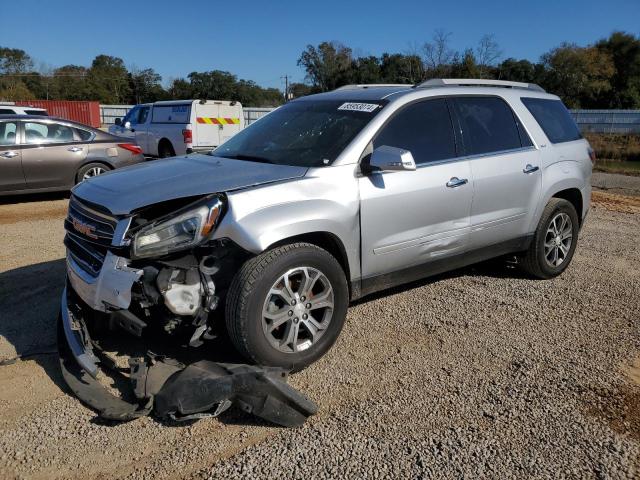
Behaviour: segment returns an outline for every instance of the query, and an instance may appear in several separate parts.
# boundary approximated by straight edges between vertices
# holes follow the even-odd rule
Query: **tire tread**
[[[246,322],[246,313],[249,296],[254,289],[255,283],[260,279],[263,272],[270,264],[280,257],[291,253],[296,250],[303,248],[313,249],[329,257],[337,263],[334,257],[318,246],[308,243],[299,242],[280,246],[262,253],[246,261],[234,278],[228,290],[225,318],[228,334],[232,342],[241,354],[255,362],[259,361],[252,353],[247,340],[248,330]]]

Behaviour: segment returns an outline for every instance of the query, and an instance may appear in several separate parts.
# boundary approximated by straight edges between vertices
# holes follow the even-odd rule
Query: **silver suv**
[[[68,282],[62,301],[62,318],[68,343],[83,368],[95,376],[96,358],[90,338],[96,323],[143,337],[153,330],[185,339],[189,345],[198,346],[216,334],[218,324],[224,325],[235,348],[248,359],[259,364],[300,369],[321,357],[335,342],[343,326],[349,302],[373,292],[491,258],[511,255],[533,277],[545,279],[557,276],[567,268],[575,251],[579,230],[588,212],[593,153],[559,98],[532,84],[478,80],[431,80],[418,85],[354,85],[292,101],[262,118],[207,155],[192,155],[122,169],[82,183],[73,190],[66,226]]]

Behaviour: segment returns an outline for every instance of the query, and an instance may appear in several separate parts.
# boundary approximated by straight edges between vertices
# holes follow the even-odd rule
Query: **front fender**
[[[304,177],[304,179],[276,184],[228,194],[228,209],[216,231],[215,238],[229,238],[249,252],[259,254],[274,244],[295,236],[314,233],[328,233],[334,236],[342,243],[347,259],[352,280],[360,277],[359,244],[360,233],[359,224],[359,205],[357,186],[350,185],[346,189],[347,176],[342,182],[338,176],[334,180]]]

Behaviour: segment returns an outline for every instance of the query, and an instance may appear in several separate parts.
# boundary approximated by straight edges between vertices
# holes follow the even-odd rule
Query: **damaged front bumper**
[[[149,352],[139,357],[129,358],[129,372],[123,373],[90,336],[84,314],[93,302],[105,302],[99,289],[76,290],[70,275],[62,295],[58,329],[58,346],[63,377],[76,396],[105,419],[125,421],[153,413],[159,417],[183,420],[219,415],[235,403],[241,409],[275,424],[287,427],[298,426],[317,411],[317,405],[286,383],[288,371],[278,368],[222,363],[203,360],[188,364]],[[129,380],[129,388],[119,396],[113,394],[98,380],[101,369],[108,369],[113,373]]]

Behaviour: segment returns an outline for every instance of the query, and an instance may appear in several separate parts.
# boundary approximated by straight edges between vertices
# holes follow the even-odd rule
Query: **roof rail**
[[[362,89],[380,87],[411,87],[411,84],[348,84],[350,85],[345,85],[338,88],[333,91],[341,90]]]
[[[545,92],[545,90],[538,85],[533,83],[529,83],[499,80],[479,79],[431,79],[415,85],[416,88],[445,87],[443,86],[475,86],[498,87],[531,90],[541,92]]]

